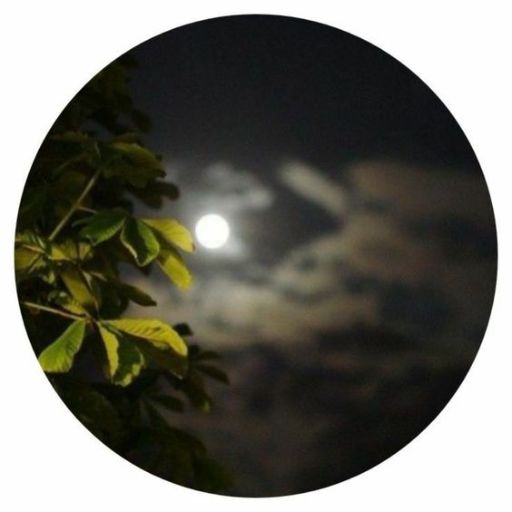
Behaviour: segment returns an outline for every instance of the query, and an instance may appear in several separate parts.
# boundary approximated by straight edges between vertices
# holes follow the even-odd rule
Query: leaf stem
[[[81,203],[85,198],[93,187],[98,179],[101,173],[102,169],[98,168],[94,175],[91,178],[81,193],[72,205],[66,214],[57,225],[49,236],[49,240],[53,241],[65,226],[77,209],[81,207]]]
[[[65,312],[57,309],[31,302],[27,301],[22,301],[21,304],[29,308],[35,309],[61,316],[72,319],[77,320],[83,320],[85,317]]]

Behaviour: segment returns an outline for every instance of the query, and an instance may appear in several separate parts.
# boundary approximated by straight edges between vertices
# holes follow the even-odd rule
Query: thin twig
[[[27,301],[22,301],[21,304],[29,308],[35,309],[72,319],[77,320],[84,320],[85,317],[65,312],[64,311],[34,303]]]
[[[85,198],[95,184],[101,173],[102,169],[100,167],[89,181],[84,189],[80,195],[75,201],[66,214],[57,225],[49,236],[49,240],[53,241],[60,232],[65,226],[69,220],[75,212],[81,205],[81,203]]]

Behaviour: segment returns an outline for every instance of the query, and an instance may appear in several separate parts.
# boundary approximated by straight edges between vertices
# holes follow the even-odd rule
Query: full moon
[[[199,243],[206,248],[211,249],[218,249],[225,245],[229,237],[230,231],[228,222],[221,216],[216,214],[207,214],[200,218],[195,227],[195,233]]]

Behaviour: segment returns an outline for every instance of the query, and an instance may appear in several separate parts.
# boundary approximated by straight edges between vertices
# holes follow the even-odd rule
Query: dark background
[[[239,16],[204,21],[163,34],[130,51],[139,64],[131,82],[136,105],[149,114],[154,126],[145,142],[164,157],[169,178],[179,186],[183,196],[156,215],[172,215],[192,227],[204,213],[222,214],[233,231],[228,244],[215,252],[200,248],[189,260],[195,279],[192,290],[177,293],[154,276],[151,293],[159,297],[158,315],[174,323],[186,320],[193,327],[197,343],[222,352],[233,386],[212,390],[216,406],[210,416],[191,416],[186,423],[204,437],[212,454],[235,473],[234,495],[265,496],[302,492],[342,481],[384,460],[411,440],[437,415],[461,382],[475,356],[485,330],[493,298],[496,267],[496,238],[491,203],[478,162],[463,132],[444,105],[420,79],[387,54],[346,32],[289,17]]]

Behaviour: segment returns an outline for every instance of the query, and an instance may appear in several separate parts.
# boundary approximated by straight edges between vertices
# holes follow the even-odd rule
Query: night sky
[[[167,203],[157,216],[175,216],[191,228],[203,214],[218,213],[230,223],[231,236],[225,247],[214,251],[201,248],[187,260],[195,278],[192,290],[176,291],[154,276],[151,292],[160,299],[157,314],[173,323],[187,321],[194,330],[196,343],[221,352],[233,386],[212,390],[216,407],[210,416],[182,418],[205,439],[210,452],[234,472],[237,482],[232,494],[254,496],[296,493],[336,483],[364,471],[404,446],[435,417],[459,385],[475,356],[487,324],[494,292],[496,265],[496,239],[491,203],[478,162],[464,134],[445,106],[418,77],[384,52],[354,36],[326,26],[290,18],[263,16],[238,16],[200,22],[158,36],[129,52],[139,61],[131,82],[135,104],[152,118],[153,127],[144,142],[163,156],[169,179],[180,187],[180,200]]]

